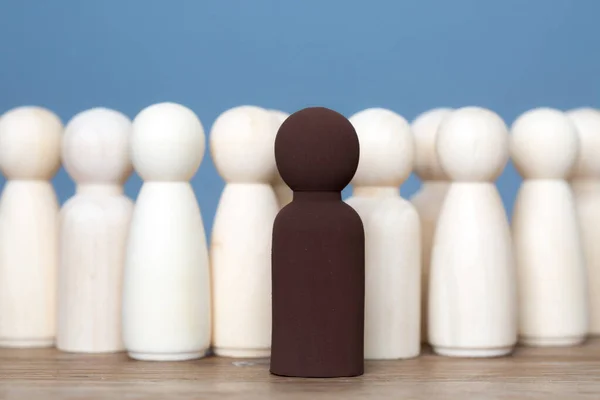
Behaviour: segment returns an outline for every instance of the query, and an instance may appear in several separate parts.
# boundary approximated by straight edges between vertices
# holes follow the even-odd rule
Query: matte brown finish
[[[341,200],[341,190],[350,182],[357,168],[359,156],[358,138],[353,127],[345,117],[331,110],[321,107],[304,109],[288,117],[279,130],[275,144],[276,161],[282,178],[294,191],[294,200],[280,211],[274,223],[272,250],[272,287],[273,321],[270,373],[292,377],[349,377],[363,374],[365,264],[363,224],[357,213]]]
[[[250,360],[235,360],[215,357],[183,362],[139,362],[129,359],[125,353],[96,355],[60,353],[55,349],[0,349],[0,398],[8,400],[109,400],[118,399],[141,400],[198,400],[202,399],[253,400],[287,399],[292,400],[377,400],[381,399],[448,400],[598,400],[600,391],[600,339],[592,339],[583,346],[568,348],[518,348],[512,357],[485,359],[465,359],[435,356],[425,347],[420,357],[408,360],[388,361],[365,361],[365,375],[355,378],[315,380],[279,377],[268,373],[268,359]]]
[[[353,126],[343,115],[329,109],[321,107],[314,107],[301,110],[289,116],[283,123],[278,131],[275,143],[275,156],[278,169],[282,178],[293,191],[341,191],[352,179],[358,166],[359,158],[359,141]]]

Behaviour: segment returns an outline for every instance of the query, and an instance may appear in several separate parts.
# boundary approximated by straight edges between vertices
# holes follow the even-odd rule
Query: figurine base
[[[413,352],[400,355],[377,355],[369,354],[365,351],[365,360],[374,361],[386,361],[403,360],[407,360],[416,358],[420,356],[421,352],[420,351],[416,352]]]
[[[525,346],[532,347],[562,347],[575,346],[583,343],[585,339],[585,336],[563,337],[545,337],[547,338],[539,337],[531,337],[519,336],[519,343]]]
[[[489,358],[506,356],[512,352],[515,346],[511,346],[496,348],[464,348],[442,347],[433,346],[434,352],[439,355],[451,357],[474,358]]]
[[[19,339],[4,339],[0,339],[0,347],[5,348],[45,348],[54,346],[54,338],[41,338]]]
[[[68,353],[79,354],[113,354],[123,352],[126,350],[120,347],[118,348],[93,349],[81,347],[65,347],[61,345],[56,345],[56,348],[60,351]]]
[[[187,352],[177,353],[160,353],[138,352],[128,352],[129,357],[136,360],[145,361],[183,361],[197,359],[204,357],[206,353],[206,349],[202,351]]]
[[[360,376],[364,374],[363,372],[360,372],[345,374],[295,374],[283,372],[276,372],[271,370],[270,373],[273,375],[284,377],[303,378],[348,378]]]
[[[240,349],[232,348],[214,347],[213,351],[216,356],[232,358],[268,358],[271,352],[270,349]]]

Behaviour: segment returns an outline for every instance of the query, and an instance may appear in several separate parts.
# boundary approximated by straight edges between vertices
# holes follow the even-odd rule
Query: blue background
[[[479,105],[496,111],[510,124],[523,111],[543,105],[563,109],[585,106],[600,107],[600,0],[512,0],[494,1],[472,0],[390,0],[386,1],[316,0],[195,0],[113,0],[95,1],[73,0],[0,0],[0,113],[20,105],[40,105],[55,111],[66,123],[75,113],[98,105],[117,109],[132,117],[143,108],[156,102],[173,101],[187,105],[199,115],[207,133],[218,114],[235,105],[250,104],[292,112],[309,105],[325,105],[348,116],[362,109],[376,106],[390,108],[410,120],[420,113],[433,107]],[[216,172],[208,153],[193,182],[208,232],[211,227],[223,182]],[[510,164],[497,183],[509,214],[521,179]],[[74,184],[63,170],[53,179],[61,203],[74,193]],[[407,198],[417,190],[420,182],[413,176],[400,189]],[[126,192],[135,199],[142,182],[134,175],[127,184]]]

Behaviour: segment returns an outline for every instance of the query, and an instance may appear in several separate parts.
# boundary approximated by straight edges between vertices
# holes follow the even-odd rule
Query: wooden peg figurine
[[[239,106],[226,111],[218,117],[213,125],[210,136],[212,158],[219,173],[225,179],[226,184],[220,199],[214,221],[210,251],[213,305],[213,351],[217,356],[240,357],[266,357],[270,356],[271,325],[271,246],[273,223],[279,209],[278,202],[270,182],[275,174],[274,141],[276,132],[272,127],[272,115],[264,109],[253,106]]]
[[[314,107],[301,110],[288,117],[279,130],[275,142],[275,155],[278,168],[283,179],[294,192],[293,201],[279,212],[274,224],[272,250],[272,291],[273,313],[272,349],[270,370],[272,374],[295,377],[349,377],[363,374],[364,352],[364,329],[365,249],[363,225],[357,213],[341,200],[341,191],[352,179],[359,161],[359,142],[352,124],[343,116],[327,108]]]
[[[352,181],[354,195],[346,201],[360,214],[365,230],[366,274],[365,285],[365,359],[404,359],[418,356],[420,352],[420,280],[421,276],[420,251],[420,227],[418,215],[413,205],[400,196],[399,187],[408,177],[413,167],[414,153],[414,142],[408,122],[401,116],[389,110],[373,107],[353,115],[350,119],[358,134],[361,149],[358,169]]]
[[[50,180],[60,168],[60,150],[63,127],[59,118],[48,110],[38,107],[20,107],[7,112],[0,119],[0,168],[7,179],[0,201],[0,347],[46,347],[54,345],[56,329],[56,279],[58,260],[58,250],[59,208],[56,196]]]
[[[494,182],[504,169],[509,156],[507,127],[502,119],[492,111],[477,107],[465,107],[452,112],[441,124],[436,139],[436,151],[442,168],[452,181],[441,211],[434,238],[431,263],[429,297],[429,341],[435,352],[441,355],[457,357],[494,357],[506,355],[512,352],[517,340],[517,306],[515,268],[509,225],[504,207]]]
[[[88,353],[116,352],[124,350],[121,325],[122,282],[127,237],[134,203],[123,192],[123,185],[132,172],[129,152],[131,121],[122,113],[104,108],[95,108],[79,113],[66,126],[62,147],[63,161],[65,168],[76,184],[76,194],[65,203],[61,211],[60,258],[58,281],[58,309],[57,348],[64,351]]]
[[[547,108],[537,108],[522,114],[513,124],[510,145],[513,162],[524,180],[518,192],[513,212],[512,229],[517,266],[517,278],[519,293],[519,339],[522,344],[536,346],[556,346],[575,345],[581,343],[587,335],[589,318],[588,312],[587,279],[573,192],[566,180],[575,164],[580,146],[576,127],[563,111]]]
[[[175,361],[195,359],[205,356],[210,344],[211,324],[210,276],[207,244],[201,212],[190,181],[202,162],[205,149],[205,134],[201,122],[189,108],[174,103],[159,103],[147,107],[136,116],[133,123],[131,152],[133,166],[144,182],[134,208],[126,254],[123,297],[123,327],[124,343],[130,357],[140,360]]]

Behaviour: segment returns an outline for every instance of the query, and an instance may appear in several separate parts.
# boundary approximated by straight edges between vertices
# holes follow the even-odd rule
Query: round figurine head
[[[141,111],[135,118],[133,122],[131,144],[131,155],[134,168],[145,181],[189,181],[197,171],[202,161],[205,150],[205,136],[203,127],[197,116],[187,107],[173,103],[159,103],[150,106]]]
[[[577,128],[580,145],[579,155],[576,162],[575,167],[572,171],[572,177],[576,179],[600,179],[600,110],[589,108],[581,108],[572,110],[567,113]]]
[[[63,126],[60,118],[50,111],[40,107],[26,106],[10,110],[0,117],[0,168],[7,179],[14,180],[49,180],[55,175],[61,165],[60,154]]]
[[[439,164],[438,158],[435,147],[438,128],[444,118],[450,114],[452,110],[449,108],[437,108],[425,112],[419,115],[412,123],[411,128],[415,143],[415,172],[422,181],[444,181],[449,179]]]
[[[414,158],[414,142],[409,123],[401,116],[389,110],[378,108],[371,108],[357,113],[351,117],[350,121],[354,127],[358,136],[360,147],[360,154],[359,165],[351,183],[355,186],[400,186],[408,177],[412,171]]]
[[[464,107],[454,111],[443,120],[438,130],[436,141],[436,150],[441,167],[451,180],[462,182],[490,182],[495,180],[502,172],[508,160],[509,155],[508,146],[508,134],[506,125],[500,116],[487,109],[476,107]]]
[[[211,156],[220,175],[228,182],[254,182],[269,183],[275,174],[276,169],[274,155],[274,143],[276,132],[273,126],[273,117],[271,113],[264,109],[254,106],[239,106],[226,111],[219,116],[214,123],[210,135]]]
[[[62,155],[64,167],[75,182],[86,183],[123,184],[132,172],[132,166],[130,160],[129,152],[131,129],[131,122],[129,118],[120,112],[104,108],[95,108],[81,112],[74,116],[66,126],[62,144]]]
[[[564,112],[549,108],[536,108],[521,115],[512,125],[510,143],[510,152],[515,166],[524,179],[564,179],[568,177],[577,159],[579,148],[576,126]]]
[[[289,116],[283,123],[278,132],[275,143],[275,156],[279,172],[287,185],[294,191],[341,191],[351,180],[357,168],[359,160],[359,143],[357,135],[353,126],[344,116],[332,110],[322,107],[310,107],[299,111]]]

